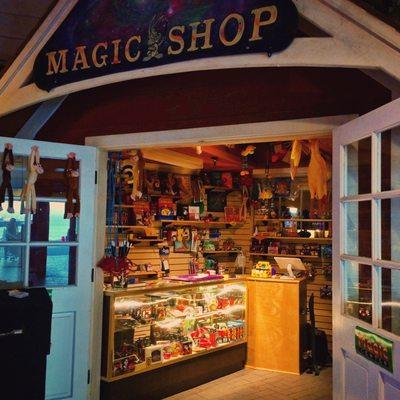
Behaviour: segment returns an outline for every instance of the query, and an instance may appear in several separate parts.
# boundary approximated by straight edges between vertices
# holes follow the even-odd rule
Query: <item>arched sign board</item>
[[[41,51],[36,59],[34,69],[34,80],[39,88],[49,91],[56,87],[71,83],[112,74],[201,58],[253,53],[265,53],[267,57],[288,47],[294,39],[298,25],[298,11],[291,0],[87,0],[80,0]]]

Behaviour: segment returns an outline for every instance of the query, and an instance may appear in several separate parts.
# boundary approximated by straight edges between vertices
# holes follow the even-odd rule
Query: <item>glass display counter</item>
[[[151,287],[106,291],[104,300],[103,351],[102,375],[104,381],[112,381],[213,352],[232,346],[244,343],[246,339],[246,281],[241,279],[228,279],[215,282],[192,283],[162,282]]]

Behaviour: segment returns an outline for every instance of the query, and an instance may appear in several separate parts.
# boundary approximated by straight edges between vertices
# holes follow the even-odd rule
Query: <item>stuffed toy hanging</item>
[[[13,144],[7,143],[4,150],[3,157],[2,166],[3,174],[3,178],[0,189],[0,211],[3,211],[2,204],[5,200],[5,194],[7,189],[8,199],[8,206],[7,213],[14,213],[13,202],[14,198],[13,194],[13,190],[11,182],[11,173],[14,169],[14,158],[12,148],[13,150]]]
[[[67,186],[67,199],[65,207],[65,212],[64,219],[70,219],[74,217],[79,217],[80,213],[79,181],[79,163],[76,159],[76,153],[72,152],[68,154],[67,164],[65,169],[65,173]]]
[[[302,153],[302,144],[301,140],[294,140],[292,145],[292,149],[290,159],[290,169],[291,179],[294,181],[296,176],[298,168],[299,167]]]
[[[38,145],[31,148],[31,153],[29,157],[28,164],[28,177],[25,183],[21,196],[21,213],[28,214],[32,212],[34,215],[36,212],[36,197],[35,184],[37,180],[39,174],[43,174],[44,170],[40,163],[40,157]]]
[[[129,158],[121,161],[121,170],[122,168],[124,178],[127,184],[132,185],[132,191],[130,196],[133,201],[135,201],[141,198],[143,194],[144,173],[144,169],[145,161],[144,163],[142,152],[139,150],[132,150],[129,154]]]
[[[310,193],[310,209],[313,216],[319,215],[322,216],[324,212],[323,206],[328,194],[328,170],[326,162],[322,156],[319,149],[319,140],[314,139],[309,141],[309,143],[311,154],[311,158],[308,170],[308,182]],[[318,200],[318,215],[315,208],[315,199]]]

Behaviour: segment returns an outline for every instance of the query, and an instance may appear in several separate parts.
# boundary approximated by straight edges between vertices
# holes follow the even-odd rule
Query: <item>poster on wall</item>
[[[393,373],[393,342],[383,337],[358,326],[355,329],[355,346],[357,354],[358,354],[388,371]]]
[[[292,0],[96,0],[80,0],[37,56],[34,68],[34,81],[39,88],[49,91],[55,87],[112,74],[202,58],[253,53],[263,53],[266,57],[285,49],[291,44],[297,32],[298,24],[298,12]]]

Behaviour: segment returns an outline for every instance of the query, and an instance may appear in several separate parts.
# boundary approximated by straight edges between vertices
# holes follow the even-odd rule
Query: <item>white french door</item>
[[[12,143],[16,169],[12,173],[15,213],[9,213],[7,209],[7,197],[0,215],[0,286],[46,287],[50,292],[53,303],[51,350],[47,364],[46,391],[46,399],[53,400],[66,399],[83,400],[88,397],[88,382],[90,331],[92,296],[92,269],[94,265],[94,237],[96,149],[91,147],[5,138],[0,139],[0,155],[5,143]],[[64,171],[68,152],[75,152],[79,165],[80,176],[79,189],[81,201],[81,218],[64,219],[65,197],[65,178]],[[39,176],[36,183],[37,211],[35,215],[21,215],[21,190],[27,175],[28,159],[32,146],[38,146],[42,164],[44,168],[44,174]]]
[[[333,246],[334,262],[333,283],[334,295],[333,299],[334,369],[334,400],[391,400],[400,399],[400,99],[381,107],[334,130],[333,135],[333,167],[334,175],[333,194],[334,242]]]

